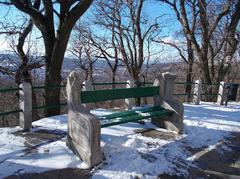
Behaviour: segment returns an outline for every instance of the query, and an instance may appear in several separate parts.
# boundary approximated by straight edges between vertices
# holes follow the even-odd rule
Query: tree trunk
[[[93,72],[93,63],[91,62],[88,64],[90,65],[89,68],[89,76],[91,83],[94,83]]]
[[[50,108],[46,108],[45,113],[46,116],[52,116],[60,114],[60,106],[52,108],[49,106],[54,105],[59,105],[60,103],[60,87],[62,79],[61,78],[61,70],[67,45],[68,40],[70,35],[70,30],[66,29],[59,30],[57,36],[53,44],[48,40],[52,40],[51,38],[45,39],[48,45],[49,43],[51,49],[51,43],[53,46],[52,51],[47,50],[46,67],[46,71],[45,86],[46,84],[45,93],[45,102],[49,107]],[[52,87],[52,86],[56,86],[57,87]]]
[[[50,106],[60,104],[60,89],[59,85],[61,84],[61,78],[60,80],[61,74],[61,68],[52,68],[46,65],[46,71],[45,88],[45,102],[47,106],[49,106],[49,108],[46,108],[45,111],[45,115],[48,116],[52,116],[60,114],[60,105],[59,107],[51,108]]]
[[[132,75],[135,85],[136,88],[141,87],[141,85],[139,77],[139,72],[140,74],[139,70],[135,70],[137,71],[134,71],[133,76]],[[135,100],[135,104],[136,106],[140,106],[141,104],[141,98],[136,98]]]
[[[188,66],[186,78],[186,83],[187,83],[185,91],[187,94],[187,102],[190,102],[191,98],[192,82],[192,73],[193,67],[194,55],[192,46],[191,41],[187,39],[187,43],[188,57]]]
[[[228,27],[227,26],[227,31],[226,46],[226,50],[224,58],[220,67],[217,82],[218,82],[222,81],[227,73],[230,67],[233,56],[236,51],[239,41],[235,38],[236,34],[236,30],[238,26],[240,18],[240,12],[239,14],[240,8],[240,0],[238,0],[233,14],[231,18],[231,21]]]
[[[202,67],[203,77],[202,75],[203,81],[203,93],[206,95],[203,95],[205,100],[208,101],[212,101],[213,99],[211,95],[207,95],[210,94],[212,94],[212,81],[210,75],[208,61],[207,59],[201,59],[202,63],[203,61]]]
[[[116,87],[116,83],[115,85],[116,81],[116,70],[113,69],[112,72],[112,77],[111,75],[112,79],[111,78],[112,85],[112,89],[115,89]]]
[[[191,100],[192,95],[191,97],[192,85],[192,73],[193,63],[190,63],[189,62],[188,67],[186,78],[186,86],[185,91],[187,94],[187,102],[189,103]]]

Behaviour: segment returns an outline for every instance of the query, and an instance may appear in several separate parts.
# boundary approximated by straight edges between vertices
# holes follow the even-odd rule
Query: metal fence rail
[[[43,85],[36,85],[32,86],[32,89],[35,90],[40,90],[48,88],[65,88],[66,86],[66,84],[54,85],[56,84],[50,85],[45,86],[47,85],[41,84]],[[52,108],[63,107],[67,105],[66,101],[62,103],[58,104],[43,105],[35,106],[32,107],[33,110],[42,109]],[[116,83],[108,82],[98,82],[91,84],[94,86],[116,85],[125,85],[129,83],[121,81],[119,82],[114,82]],[[11,87],[9,88],[4,88],[0,89],[0,93],[17,92],[20,90],[22,90],[22,88],[18,87]],[[0,112],[0,116],[4,116],[6,115],[18,113],[23,111],[20,109],[15,109],[13,110]],[[194,85],[198,83],[192,82],[188,83],[184,82],[175,82],[176,85]],[[197,94],[191,93],[177,93],[172,95],[179,96],[186,96],[188,95],[193,96]],[[200,95],[203,96],[217,96],[220,94],[212,93],[204,93]],[[201,83],[204,85],[214,86],[218,86],[221,84],[214,84]],[[144,82],[141,84],[148,85],[153,85],[153,82]]]
[[[9,88],[4,88],[0,89],[0,93],[4,93],[15,92],[19,92],[17,91],[22,90],[22,88],[16,87],[11,87]],[[0,116],[4,116],[17,113],[22,112],[22,110],[20,109],[13,109],[15,110],[7,111],[0,112]]]
[[[194,85],[198,83],[192,82],[187,82],[189,83],[185,82],[175,82],[176,85]]]
[[[38,109],[46,109],[55,108],[63,106],[66,106],[67,105],[66,101],[65,103],[56,104],[42,105],[38,106],[34,106],[31,108],[35,110]]]
[[[12,87],[10,88],[4,88],[0,89],[0,93],[3,93],[17,91],[22,90],[22,88],[16,87]]]
[[[32,89],[40,89],[53,88],[63,88],[67,86],[64,84],[60,84],[62,85],[46,85],[48,86],[42,85],[37,85],[32,87]]]
[[[91,84],[94,86],[98,86],[111,85],[119,85],[128,84],[128,82],[117,82],[113,83],[109,82],[98,82]]]
[[[11,114],[22,112],[24,112],[20,109],[18,109],[14,110],[5,112],[1,112],[0,115],[1,116],[5,116]]]

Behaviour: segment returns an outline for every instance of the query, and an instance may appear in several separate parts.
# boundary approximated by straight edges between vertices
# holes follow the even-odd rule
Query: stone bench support
[[[67,84],[66,89],[67,93],[67,97],[68,113],[67,112],[68,120],[68,133],[67,144],[70,149],[76,154],[90,167],[92,167],[102,162],[103,158],[103,154],[101,150],[100,143],[100,134],[101,126],[99,120],[86,109],[81,103],[81,96],[80,96],[82,88],[82,82],[80,76],[77,71],[72,71],[67,80]]]
[[[154,105],[159,105],[166,109],[168,109],[174,112],[171,116],[166,116],[158,118],[152,118],[152,123],[157,126],[163,128],[173,131],[177,133],[182,133],[183,131],[183,119],[184,107],[182,103],[181,103],[173,97],[174,86],[174,82],[177,76],[176,75],[172,73],[166,72],[159,76],[154,82],[154,86],[160,86],[160,95],[154,99]]]

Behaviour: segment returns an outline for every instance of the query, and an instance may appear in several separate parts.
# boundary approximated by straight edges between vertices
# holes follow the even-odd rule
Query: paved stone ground
[[[61,169],[48,171],[41,173],[29,173],[21,175],[15,175],[7,177],[5,178],[8,179],[87,179],[91,178],[91,175],[89,170],[85,170],[75,169],[68,168],[66,169]]]
[[[91,175],[89,170],[78,169],[74,168],[67,168],[63,169],[60,169],[52,170],[40,173],[29,173],[14,175],[5,178],[8,179],[89,179]],[[32,152],[38,147],[54,141],[56,141],[66,136],[66,132],[59,130],[50,130],[40,129],[30,133],[24,133],[21,131],[15,132],[15,135],[24,137],[26,141],[25,142],[24,144],[26,147],[25,153],[30,153]]]
[[[236,179],[240,179],[240,133],[233,133],[228,137],[224,139],[226,140],[221,141],[217,148],[210,151],[204,153],[204,149],[200,148],[193,148],[190,146],[185,145],[184,147],[193,154],[200,153],[199,157],[193,162],[199,167],[198,169],[190,167],[188,169],[188,173],[190,174],[190,178],[210,178],[229,179],[227,178]],[[86,179],[91,178],[91,172],[88,170],[74,169],[68,168],[66,169],[61,169],[48,171],[41,173],[30,173],[19,175],[13,175],[6,178],[8,179],[72,179]],[[26,139],[26,144],[27,148],[26,152],[31,152],[35,148],[41,145],[54,141],[58,140],[66,135],[64,132],[56,130],[51,131],[42,129],[36,131],[33,133],[25,133],[17,132],[16,135],[24,136]],[[149,137],[164,139],[171,139],[177,137],[171,133],[157,131],[153,129],[149,129],[147,130],[140,130],[136,132]],[[184,178],[183,176],[164,174],[160,174],[158,178],[169,179],[173,179]],[[143,157],[147,159],[151,160],[151,157],[144,155]],[[232,150],[229,153],[229,147]]]
[[[188,172],[191,178],[207,178],[232,179],[240,179],[240,133],[233,133],[224,140],[220,142],[216,149],[209,151],[204,152],[204,149],[198,148],[200,149],[192,148],[189,146],[185,146],[187,150],[193,154],[200,153],[199,158],[193,162],[199,167],[198,169],[189,167]],[[142,131],[141,133],[146,136],[163,139],[170,139],[175,137],[174,134],[152,130],[148,130],[146,131]],[[185,178],[183,176],[162,174],[158,177],[165,179]]]

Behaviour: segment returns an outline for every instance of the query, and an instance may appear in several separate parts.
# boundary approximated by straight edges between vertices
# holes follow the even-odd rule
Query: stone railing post
[[[237,97],[236,101],[240,102],[240,86],[239,84],[237,93]]]
[[[131,109],[134,105],[135,103],[133,98],[126,98],[125,101],[126,109]],[[127,80],[126,88],[132,88],[136,85],[134,85],[134,81],[132,80]]]
[[[19,88],[22,88],[19,91],[19,102],[20,108],[22,111],[19,116],[19,121],[20,127],[22,127],[24,131],[30,131],[32,126],[32,87],[30,83],[24,82],[19,85]]]
[[[177,76],[176,75],[172,73],[167,72],[162,74],[162,76],[158,76],[160,77],[154,81],[154,86],[159,86],[159,92],[160,96],[155,98],[154,101],[154,105],[159,105],[166,109],[173,111],[173,114],[170,116],[163,116],[159,118],[152,118],[152,123],[157,126],[173,131],[177,133],[182,133],[183,129],[183,116],[184,108],[182,103],[175,99],[173,95],[174,87],[174,83]]]
[[[202,81],[200,80],[196,80],[195,83],[194,91],[193,102],[195,105],[199,105],[200,104],[202,89]]]
[[[163,92],[165,97],[169,98],[173,98],[174,87],[174,83],[177,76],[175,74],[167,72],[168,73],[163,73],[162,76],[163,76],[164,88]]]
[[[223,80],[221,83],[220,81],[218,95],[217,100],[217,104],[222,105],[223,105],[225,100],[226,100],[227,97],[226,94],[227,96],[226,91],[226,84]]]
[[[83,83],[83,85],[82,90],[85,91],[92,91],[93,90],[93,86],[91,81],[89,80],[85,80]]]

